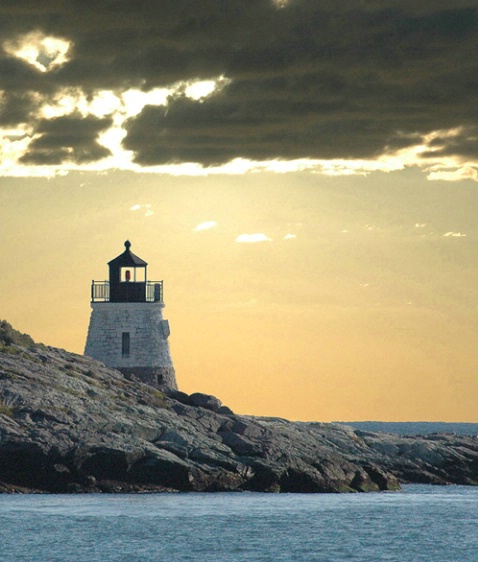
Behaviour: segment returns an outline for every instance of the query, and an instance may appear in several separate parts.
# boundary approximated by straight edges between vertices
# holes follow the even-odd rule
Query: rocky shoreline
[[[399,489],[401,483],[459,484],[478,485],[478,441],[473,437],[442,434],[419,436],[403,436],[362,431],[338,424],[287,421],[283,419],[235,415],[215,397],[200,393],[190,395],[177,391],[160,391],[133,379],[127,381],[122,374],[92,359],[43,345],[23,346],[4,342],[0,347],[0,493],[52,492],[59,493],[183,491],[338,492],[367,492]]]

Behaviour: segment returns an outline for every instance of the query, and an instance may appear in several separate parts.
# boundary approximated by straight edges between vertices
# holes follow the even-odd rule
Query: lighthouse
[[[163,296],[163,281],[147,281],[147,263],[130,251],[131,243],[126,240],[124,252],[109,262],[109,281],[92,281],[91,292],[91,314],[84,354],[92,357],[121,372],[129,379],[137,379],[156,388],[177,388],[175,373],[170,353],[168,341],[170,330],[168,321],[163,318],[164,301]]]

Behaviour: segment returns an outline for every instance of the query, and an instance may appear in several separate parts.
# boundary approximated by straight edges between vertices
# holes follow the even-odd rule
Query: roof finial
[[[131,242],[130,244],[129,240],[126,240],[124,244],[124,245],[126,249],[126,251],[130,251],[129,250],[131,246]]]

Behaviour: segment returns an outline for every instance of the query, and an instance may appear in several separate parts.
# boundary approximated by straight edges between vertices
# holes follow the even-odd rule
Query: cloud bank
[[[297,162],[296,167],[307,167],[311,161],[327,172],[326,162],[341,162],[332,166],[336,174],[374,168],[365,162],[376,162],[378,170],[414,164],[430,167],[432,180],[478,179],[477,75],[478,7],[475,0],[421,0],[333,0],[247,1],[243,0],[159,2],[155,0],[123,0],[92,2],[19,0],[0,4],[0,124],[4,137],[0,147],[2,159],[28,167],[56,166],[85,167],[104,162],[113,167],[127,161],[137,170],[192,162],[208,169],[241,159],[256,162]],[[108,93],[111,101],[101,115],[85,106],[62,104],[64,98],[92,101]],[[46,106],[64,108],[53,117],[45,115]],[[123,152],[114,159],[115,149]]]

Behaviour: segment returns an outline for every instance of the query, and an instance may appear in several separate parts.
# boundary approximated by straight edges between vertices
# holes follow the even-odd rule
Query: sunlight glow
[[[158,106],[167,104],[168,97],[170,94],[170,89],[166,88],[156,88],[147,92],[134,89],[129,89],[121,94],[121,98],[123,106],[123,111],[127,117],[132,117],[139,114],[143,110],[146,105],[153,105]]]
[[[467,133],[461,128],[440,130],[421,136],[416,134],[416,144],[399,150],[389,151],[372,159],[333,159],[329,160],[305,158],[289,160],[279,158],[266,161],[257,161],[238,157],[217,167],[205,167],[198,163],[191,162],[144,166],[135,163],[133,151],[125,150],[122,143],[126,135],[125,122],[137,115],[148,105],[167,107],[170,100],[185,95],[200,103],[205,97],[217,94],[230,83],[229,79],[221,76],[210,80],[195,80],[174,83],[167,87],[144,91],[129,89],[125,91],[99,90],[89,97],[79,88],[66,88],[53,98],[42,100],[38,95],[40,108],[37,115],[32,117],[29,126],[13,137],[4,130],[1,142],[0,176],[42,176],[49,177],[74,171],[107,171],[113,169],[145,173],[179,176],[204,176],[221,174],[234,175],[249,173],[271,172],[280,174],[304,171],[321,175],[336,176],[366,175],[379,171],[386,173],[403,170],[408,167],[419,167],[426,173],[429,180],[457,181],[468,180],[478,182],[478,161],[465,164],[459,156],[441,155],[439,149],[448,140]],[[96,140],[110,151],[111,155],[97,161],[79,164],[72,162],[65,162],[60,165],[33,166],[21,164],[20,160],[27,152],[34,133],[35,119],[52,119],[62,116],[88,117],[93,115],[98,118],[111,117],[113,123],[109,129],[101,132]],[[59,53],[48,65],[47,69],[65,59],[67,50],[66,43],[53,43],[37,33],[23,37],[22,49],[18,44],[6,46],[17,55],[27,45],[29,49],[41,43],[51,50],[53,44]]]
[[[49,119],[62,116],[69,115],[76,112],[85,117],[89,115],[93,115],[99,118],[118,113],[121,107],[121,100],[113,91],[107,90],[97,91],[90,100],[79,88],[68,88],[59,93],[54,99],[42,106],[40,116]]]
[[[178,83],[175,89],[177,92],[182,93],[183,89],[186,96],[197,101],[214,94],[220,93],[232,81],[220,75],[218,78],[209,80],[197,80],[184,83]]]
[[[39,118],[51,119],[65,115],[67,115],[80,108],[82,104],[82,94],[80,90],[76,89],[69,89],[60,93],[53,99],[50,102],[43,105],[40,111]]]
[[[443,169],[437,169],[437,171],[432,171],[428,174],[427,179],[432,181],[436,181],[440,180],[445,181],[457,181],[470,180],[478,182],[478,169],[471,166],[465,166],[460,168],[451,170]]]
[[[467,235],[460,232],[455,232],[451,231],[444,234],[442,235],[445,237],[450,237],[457,238],[466,237]]]
[[[216,84],[214,80],[209,80],[205,81],[196,82],[186,87],[185,94],[186,92],[187,97],[197,100],[208,96],[216,89]]]
[[[131,212],[132,211],[137,211],[143,209],[149,209],[153,206],[150,204],[136,204],[130,207]]]
[[[246,233],[239,235],[235,240],[235,242],[242,243],[255,243],[259,242],[272,241],[272,239],[263,233],[259,233],[247,234]]]
[[[70,42],[64,39],[56,37],[48,36],[38,32],[32,32],[17,39],[17,40],[4,42],[3,47],[7,53],[23,60],[27,62],[42,72],[48,72],[68,62],[68,53],[70,46]]]
[[[426,173],[429,180],[456,181],[468,180],[478,182],[478,161],[471,160],[465,161],[464,157],[448,153],[444,148],[463,139],[473,142],[475,133],[473,128],[458,127],[433,131],[424,135],[417,133],[411,135],[414,144],[398,150],[386,149],[380,156],[367,159],[334,159],[328,160],[307,158],[291,159],[279,158],[261,162],[238,157],[217,167],[207,167],[194,163],[142,166],[133,162],[134,153],[124,149],[122,143],[127,133],[125,126],[127,120],[139,115],[147,105],[167,107],[172,100],[185,96],[200,104],[207,98],[221,93],[232,82],[225,75],[218,75],[205,80],[196,78],[176,82],[164,87],[143,91],[139,89],[98,90],[89,96],[79,87],[65,88],[53,97],[44,97],[39,93],[31,93],[32,99],[39,107],[36,115],[31,115],[28,127],[13,135],[6,130],[1,131],[0,146],[0,176],[50,176],[76,170],[93,171],[104,171],[115,169],[146,173],[177,175],[204,176],[215,174],[244,174],[250,172],[264,172],[284,173],[305,171],[328,176],[360,175],[365,176],[376,171],[387,172],[399,171],[409,167],[418,167]],[[112,155],[98,161],[79,164],[66,161],[60,165],[33,166],[20,163],[34,137],[36,121],[43,119],[53,119],[62,116],[111,118],[113,122],[109,129],[100,133],[96,141],[109,149]],[[43,73],[51,71],[70,61],[72,42],[65,38],[46,35],[39,31],[33,31],[1,44],[6,54],[24,61]],[[271,0],[279,10],[288,6],[290,0]],[[396,135],[409,138],[411,134],[398,131]]]

